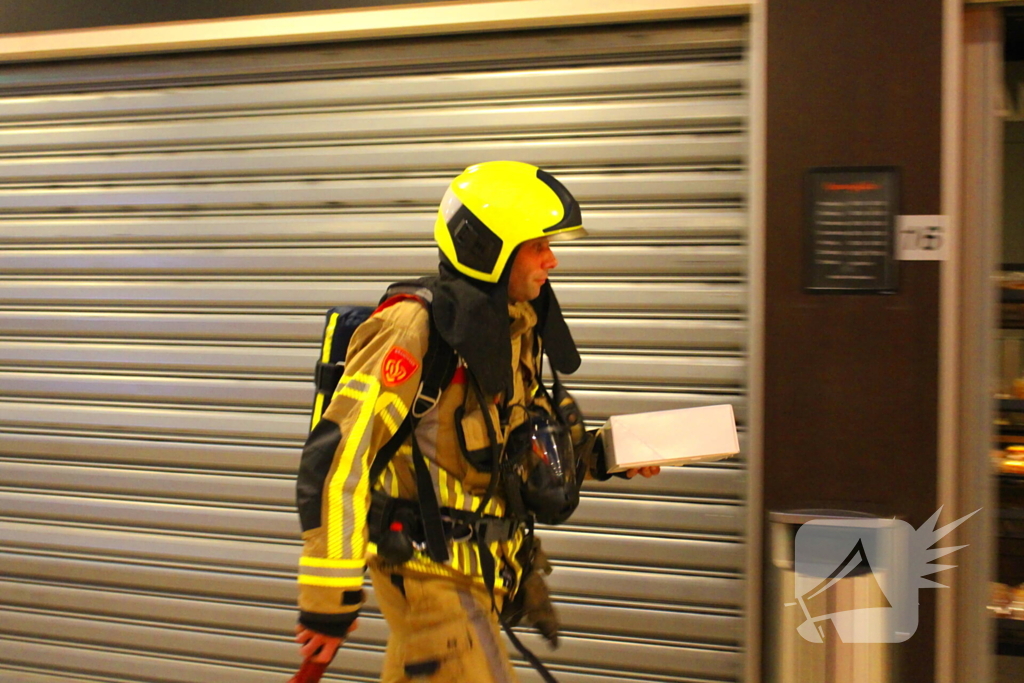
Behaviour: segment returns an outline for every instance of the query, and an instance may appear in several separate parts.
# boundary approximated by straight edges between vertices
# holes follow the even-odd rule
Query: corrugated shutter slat
[[[375,302],[390,281],[433,271],[437,256],[431,237],[435,208],[451,177],[471,163],[493,158],[520,158],[553,171],[580,199],[591,239],[555,247],[561,265],[552,278],[584,362],[567,382],[594,425],[611,414],[732,403],[742,427],[747,415],[747,102],[743,20],[702,22],[385,41],[376,43],[4,67],[0,96],[0,390],[0,679],[14,683],[103,683],[144,678],[169,683],[283,681],[298,663],[292,635],[299,537],[293,485],[312,398],[311,378],[326,307]],[[746,469],[743,458],[669,470],[656,479],[592,483],[571,523],[538,531],[557,567],[549,582],[565,628],[555,653],[522,631],[564,683],[655,682],[720,683],[742,679],[745,607]],[[372,597],[361,627],[331,669],[341,681],[376,681],[387,637]],[[516,662],[524,683],[540,680],[523,662]]]

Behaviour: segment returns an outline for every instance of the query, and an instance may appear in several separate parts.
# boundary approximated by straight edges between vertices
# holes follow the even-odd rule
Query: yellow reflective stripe
[[[314,429],[322,417],[324,397],[323,392],[317,392],[314,405],[310,429]]]
[[[365,450],[362,454],[362,475],[357,484],[354,494],[354,501],[368,501],[370,494],[371,483],[368,476],[372,458],[377,453],[369,441]],[[355,512],[354,527],[352,534],[352,546],[353,558],[365,558],[366,533],[365,531],[367,520],[368,509]],[[364,403],[363,409],[367,407],[372,403],[376,406],[376,399],[380,389],[378,381],[373,376],[357,373],[356,378],[367,383],[370,395],[369,400]],[[363,410],[361,410],[360,419],[363,420]],[[360,433],[366,429],[364,424]],[[367,423],[373,418],[367,418]]]
[[[464,570],[460,571],[455,570],[453,566],[439,564],[432,562],[426,554],[417,552],[414,557],[403,566],[410,571],[425,574],[454,578],[469,578],[475,583],[482,586],[486,585],[481,574],[477,568],[480,566],[478,549],[475,544],[455,544],[453,556],[462,548],[465,552]],[[503,581],[500,576],[500,560],[496,565],[496,571],[495,590],[501,593],[507,592]],[[521,570],[516,568],[517,577],[521,576]]]
[[[456,571],[463,572],[460,556],[460,548],[454,543],[450,555],[450,567]]]
[[[394,393],[389,392],[384,395],[378,409],[383,410],[386,405],[393,405],[402,417],[403,418],[408,412],[408,408],[400,396]]]
[[[382,419],[392,435],[397,432],[401,422],[408,413],[408,408],[397,394],[386,392],[379,397],[375,406],[375,414]]]
[[[333,336],[339,315],[338,313],[332,313],[325,328],[324,340],[322,346],[322,352],[321,361],[329,364],[333,341]],[[321,418],[324,406],[325,397],[323,393],[318,391],[316,396],[311,423],[311,430],[317,425]]]
[[[442,507],[452,507],[450,499],[451,499],[448,482],[449,478],[447,471],[443,468],[438,467],[438,482],[439,502]]]
[[[461,482],[455,477],[451,477],[452,487],[454,494],[454,503],[451,507],[462,511],[465,500],[465,496]]]
[[[471,576],[480,576],[480,569],[481,564],[479,559],[480,555],[478,546],[474,543],[467,549],[472,559],[471,565],[474,570]]]
[[[503,516],[503,507],[497,499],[493,498],[488,502],[484,512],[486,514],[500,517]]]
[[[345,559],[323,558],[302,556],[300,559],[300,566],[305,566],[325,568],[346,569],[360,569],[364,567],[365,562],[363,558],[355,559]]]
[[[455,499],[455,503],[454,507],[457,509],[463,509],[465,498],[460,485],[456,489]]]
[[[360,391],[352,388],[346,385],[341,387],[336,391],[336,395],[340,394],[346,397],[361,401],[369,395],[369,393],[365,391]],[[371,406],[371,414],[372,412],[372,403]]]
[[[373,416],[373,410],[379,390],[379,382],[372,376],[357,372],[353,377],[346,376],[338,383],[343,385],[342,394],[360,401],[359,413],[352,431],[347,435],[343,452],[328,489],[327,558],[341,558],[343,551],[343,522],[344,486],[352,471],[360,445],[370,426]],[[353,539],[359,539],[357,547],[353,542],[353,552],[356,557],[362,557],[363,547],[362,533],[365,526],[365,514],[354,511]],[[362,476],[353,493],[353,502],[362,501],[367,494],[368,477]],[[357,391],[348,386],[352,380],[362,383],[367,387],[367,391]],[[367,472],[367,465],[363,464],[363,472]],[[370,453],[373,448],[366,448],[366,454]]]
[[[326,327],[322,351],[322,356],[321,361],[324,363],[329,363],[334,331],[335,331],[339,314],[335,312],[331,314]]]
[[[413,571],[440,576],[452,576],[456,573],[449,566],[435,563],[422,553],[417,553],[417,556],[424,558],[420,560],[416,559],[408,561],[405,566]]]
[[[368,509],[355,512],[355,522],[352,534],[352,552],[354,557],[365,558],[367,538],[365,530],[367,521]],[[362,501],[368,500],[370,485],[368,474],[371,463],[371,455],[375,452],[369,447],[363,457],[363,468],[364,474],[357,485],[355,493],[355,500]]]
[[[467,575],[474,576],[478,575],[480,573],[479,566],[479,556],[474,544],[471,543],[466,545],[467,563]]]
[[[399,486],[397,470],[393,459],[388,465],[388,470],[390,487],[389,494],[393,497],[399,497]]]
[[[343,588],[361,588],[363,584],[363,577],[327,577],[299,574],[298,581],[301,584],[326,587]]]
[[[495,567],[494,574],[494,586],[505,585],[501,577],[501,557],[499,550],[500,543],[497,540],[488,546],[492,556],[495,558],[494,567]]]
[[[394,434],[398,430],[398,425],[387,410],[388,404],[387,397],[386,395],[378,398],[375,408],[375,413],[378,418],[382,419],[390,434]]]

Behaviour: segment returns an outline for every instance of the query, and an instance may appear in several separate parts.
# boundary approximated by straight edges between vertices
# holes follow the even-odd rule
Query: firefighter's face
[[[531,301],[539,296],[541,288],[547,279],[549,271],[557,267],[558,262],[550,247],[549,238],[543,237],[524,242],[520,247],[513,263],[508,286],[509,299],[516,302]]]

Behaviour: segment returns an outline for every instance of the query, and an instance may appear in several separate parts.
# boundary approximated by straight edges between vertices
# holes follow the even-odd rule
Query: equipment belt
[[[445,541],[463,542],[472,540],[481,541],[488,545],[496,541],[503,542],[508,541],[515,537],[520,525],[516,519],[486,515],[480,516],[472,512],[441,506],[440,511]],[[369,529],[372,542],[379,542],[380,534],[388,529],[398,510],[402,510],[406,514],[411,513],[416,522],[408,531],[410,538],[417,543],[423,543],[427,540],[418,502],[407,499],[390,497],[380,491],[375,491],[372,498]]]
[[[520,526],[514,518],[502,518],[488,515],[480,516],[472,512],[442,507],[441,513],[445,528],[446,537],[458,542],[474,539],[482,540],[487,546],[496,541],[503,542],[511,540]]]

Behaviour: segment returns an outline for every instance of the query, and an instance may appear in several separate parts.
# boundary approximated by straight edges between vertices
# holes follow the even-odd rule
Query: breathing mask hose
[[[526,647],[517,637],[511,627],[504,623],[502,626],[510,641],[523,657],[528,660],[531,665],[546,683],[558,683],[558,682],[537,656]]]

